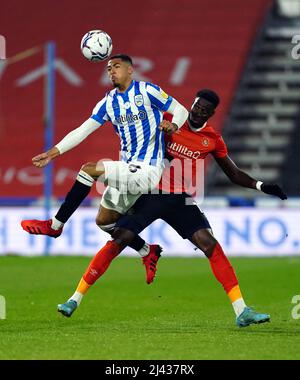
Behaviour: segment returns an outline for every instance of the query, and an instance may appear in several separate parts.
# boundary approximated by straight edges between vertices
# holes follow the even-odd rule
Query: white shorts
[[[127,194],[121,193],[115,188],[108,186],[107,187],[102,196],[102,198],[100,204],[107,209],[113,210],[123,215],[134,205],[138,198],[142,195],[141,193],[134,195],[129,193]]]
[[[121,161],[102,161],[105,168],[104,183],[108,185],[102,196],[101,203],[103,207],[117,211],[121,214],[125,214],[134,204],[141,195],[150,191],[158,185],[162,174],[163,168],[160,166],[153,166],[140,162],[132,162],[128,163]]]

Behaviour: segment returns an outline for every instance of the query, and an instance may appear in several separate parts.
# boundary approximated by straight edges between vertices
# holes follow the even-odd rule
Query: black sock
[[[141,249],[142,249],[145,243],[145,242],[139,235],[135,235],[135,238],[133,239],[129,245],[129,247],[130,247],[137,251],[137,252]]]
[[[139,235],[135,235],[134,239],[127,245],[133,249],[138,252],[141,248],[142,249],[145,243],[145,242]],[[111,235],[113,234],[115,227],[115,225],[109,229],[105,229],[105,231]]]
[[[76,180],[73,186],[66,196],[64,203],[63,203],[55,216],[56,219],[63,223],[66,223],[71,216],[80,205],[85,198],[86,198],[89,193],[91,189],[91,186],[86,185]]]

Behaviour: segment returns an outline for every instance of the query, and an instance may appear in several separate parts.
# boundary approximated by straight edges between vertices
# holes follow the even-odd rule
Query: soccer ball
[[[81,41],[81,50],[84,57],[90,61],[100,61],[104,60],[108,58],[112,51],[112,40],[110,36],[105,32],[101,30],[93,30],[86,33],[83,37]]]

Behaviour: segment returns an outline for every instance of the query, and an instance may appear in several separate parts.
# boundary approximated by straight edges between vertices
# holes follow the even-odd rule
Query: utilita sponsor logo
[[[146,113],[147,112],[141,111],[137,114],[134,114],[122,115],[116,118],[116,121],[120,124],[126,123],[126,122],[130,124],[134,123],[139,120],[145,120],[147,116]]]
[[[181,155],[183,155],[190,158],[197,159],[200,157],[201,153],[200,151],[195,151],[191,150],[187,147],[183,145],[179,144],[175,143],[177,142],[170,143],[172,142],[168,142],[167,147],[168,148],[174,152],[176,152]]]

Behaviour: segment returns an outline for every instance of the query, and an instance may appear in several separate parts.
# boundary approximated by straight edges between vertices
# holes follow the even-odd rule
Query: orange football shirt
[[[198,131],[192,130],[187,122],[176,132],[171,135],[165,134],[165,148],[166,156],[174,158],[170,163],[170,167],[166,167],[159,184],[159,188],[167,192],[178,193],[186,192],[194,196],[200,183],[204,181],[204,161],[200,162],[200,160],[203,160],[210,154],[217,158],[225,157],[228,153],[226,145],[221,135],[215,131],[213,127],[208,123]],[[173,115],[165,114],[163,119],[171,121]]]

